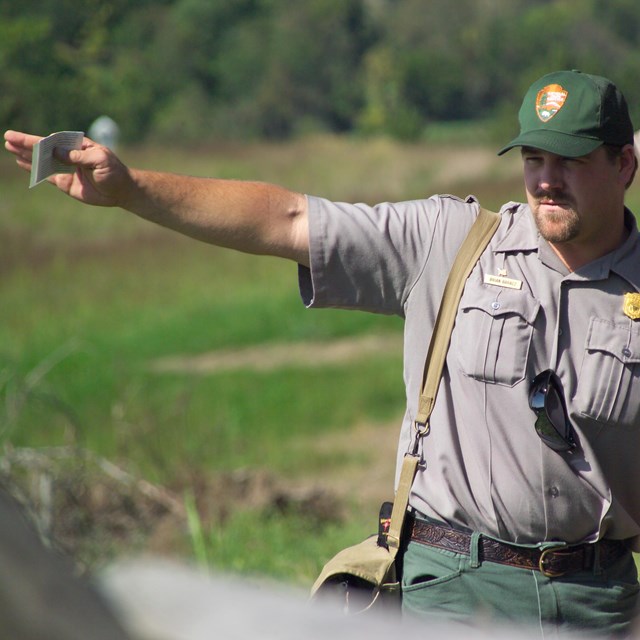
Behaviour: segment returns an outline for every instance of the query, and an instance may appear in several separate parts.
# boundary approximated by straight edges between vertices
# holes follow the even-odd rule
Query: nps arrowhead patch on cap
[[[565,103],[568,95],[568,91],[558,84],[551,84],[546,86],[537,93],[535,108],[538,118],[543,122],[547,122],[558,113]]]

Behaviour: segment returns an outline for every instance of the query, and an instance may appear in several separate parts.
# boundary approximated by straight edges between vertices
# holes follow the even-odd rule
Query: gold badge
[[[625,293],[624,298],[623,311],[625,315],[634,320],[640,319],[640,293]]]

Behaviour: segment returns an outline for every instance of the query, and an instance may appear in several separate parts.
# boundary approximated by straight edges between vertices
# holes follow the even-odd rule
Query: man
[[[412,526],[404,556],[403,605],[406,612],[463,620],[482,616],[546,627],[626,634],[638,599],[638,581],[630,548],[640,540],[640,296],[640,240],[633,216],[624,206],[624,195],[636,171],[632,125],[625,100],[610,80],[573,71],[560,71],[541,78],[530,87],[520,110],[521,134],[499,153],[518,146],[522,152],[527,203],[503,205],[501,225],[469,277],[461,300],[443,378],[411,496]],[[301,296],[310,307],[332,306],[398,314],[405,318],[405,373],[407,408],[397,452],[400,460],[410,446],[427,345],[446,278],[458,248],[478,214],[478,201],[445,196],[374,207],[329,202],[266,184],[200,179],[128,169],[110,152],[86,139],[82,150],[66,153],[65,160],[78,168],[75,174],[55,175],[50,181],[73,197],[90,204],[121,207],[147,219],[208,242],[249,252],[275,255],[298,261]],[[30,169],[32,148],[38,137],[8,131],[5,144],[23,168]]]

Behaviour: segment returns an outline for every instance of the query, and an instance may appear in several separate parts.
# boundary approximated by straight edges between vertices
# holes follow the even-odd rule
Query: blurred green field
[[[392,490],[393,441],[404,406],[400,350],[384,350],[345,362],[305,366],[292,364],[265,371],[246,368],[203,375],[187,370],[160,374],[151,369],[158,358],[195,355],[227,349],[328,341],[346,337],[401,336],[400,319],[340,311],[307,311],[297,294],[296,265],[272,259],[246,256],[188,240],[117,210],[83,208],[45,184],[28,191],[28,178],[6,153],[0,158],[0,231],[5,245],[0,261],[0,423],[5,447],[54,447],[73,444],[90,449],[140,477],[187,496],[202,479],[243,468],[268,469],[286,483],[354,481],[360,471],[385,462],[380,484]],[[522,196],[519,157],[496,158],[493,148],[402,144],[388,141],[317,137],[286,144],[259,144],[196,149],[123,149],[120,156],[132,165],[199,175],[267,180],[337,200],[380,201],[406,199],[441,192],[478,195],[488,208]],[[305,514],[245,509],[232,512],[222,523],[196,512],[199,534],[185,532],[177,553],[195,554],[210,566],[252,573],[263,573],[308,585],[328,555],[370,532],[375,525],[374,495],[369,503],[356,500],[361,487],[353,486],[353,499],[345,498],[346,517],[341,521],[319,522]],[[353,428],[364,425],[369,438],[390,444],[375,456]],[[638,186],[629,193],[631,206],[640,211]],[[327,446],[324,440],[333,433],[343,448]]]

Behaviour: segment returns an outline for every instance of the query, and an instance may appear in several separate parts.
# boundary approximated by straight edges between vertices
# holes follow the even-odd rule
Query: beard
[[[530,204],[536,225],[541,235],[547,242],[556,243],[568,242],[576,238],[580,231],[580,219],[576,210],[570,206],[570,200],[565,194],[557,194],[552,197],[543,194],[534,198]],[[549,200],[561,202],[563,206],[550,210],[545,207],[543,211],[541,205],[548,204]]]

